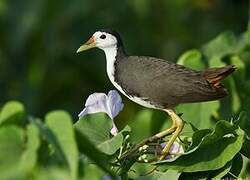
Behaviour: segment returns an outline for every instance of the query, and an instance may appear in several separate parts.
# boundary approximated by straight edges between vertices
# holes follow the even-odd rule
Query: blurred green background
[[[230,30],[238,34],[246,30],[248,18],[248,0],[242,0],[127,0],[123,1],[119,0],[99,1],[93,0],[0,0],[0,7],[0,93],[0,105],[9,100],[14,99],[22,101],[26,106],[29,112],[37,116],[42,116],[48,111],[55,109],[64,109],[70,112],[77,120],[77,115],[84,106],[85,101],[89,94],[96,92],[105,92],[114,88],[106,76],[104,52],[97,50],[92,50],[82,54],[75,54],[77,48],[97,30],[101,28],[111,28],[117,30],[122,36],[128,54],[154,56],[169,60],[174,61],[186,50],[194,48],[200,48],[202,44],[207,42],[223,31]],[[119,118],[124,120],[127,115],[134,115],[140,107],[122,97],[125,101],[125,108]]]

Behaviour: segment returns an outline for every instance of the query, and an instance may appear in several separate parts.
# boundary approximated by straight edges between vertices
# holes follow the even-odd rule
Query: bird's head
[[[117,32],[107,29],[103,30],[100,30],[95,32],[89,40],[81,46],[80,47],[77,51],[77,53],[96,47],[101,49],[104,50],[108,48],[113,48],[117,47],[122,46],[122,42],[120,36]]]

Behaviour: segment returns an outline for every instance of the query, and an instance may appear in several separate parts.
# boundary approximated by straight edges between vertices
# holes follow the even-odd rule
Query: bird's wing
[[[151,57],[143,57],[131,56],[121,61],[118,61],[116,67],[116,80],[128,94],[139,97],[143,97],[145,100],[149,100],[150,102],[160,106],[168,107],[169,106],[174,106],[181,103],[196,102],[206,101],[211,100],[217,99],[223,94],[218,94],[218,90],[211,86],[207,80],[203,77],[201,72],[190,69],[185,67],[181,65],[175,64],[164,60]]]

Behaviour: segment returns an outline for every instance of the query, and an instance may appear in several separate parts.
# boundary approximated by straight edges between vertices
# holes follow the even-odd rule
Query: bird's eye
[[[103,34],[100,36],[101,39],[105,39],[106,37],[107,36]]]

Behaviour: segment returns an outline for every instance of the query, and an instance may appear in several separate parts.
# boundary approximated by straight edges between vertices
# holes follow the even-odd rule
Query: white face
[[[96,48],[97,47],[101,49],[104,49],[109,48],[116,47],[117,43],[117,41],[116,37],[111,34],[104,32],[98,31],[93,34],[93,35],[95,39],[96,44]]]

